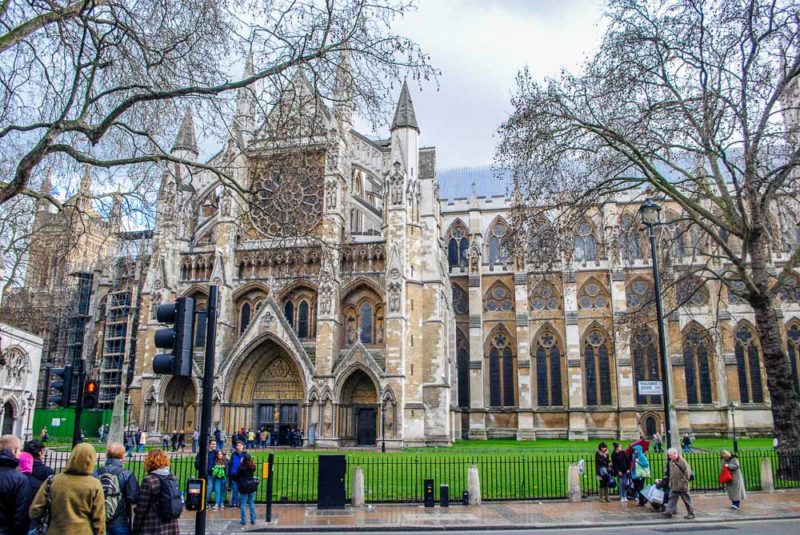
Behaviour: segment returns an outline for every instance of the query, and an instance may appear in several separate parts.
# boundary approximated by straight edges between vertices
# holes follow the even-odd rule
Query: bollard
[[[582,502],[580,480],[580,470],[578,464],[570,464],[568,468],[568,498],[570,502]]]
[[[468,483],[469,505],[480,505],[481,501],[480,479],[478,469],[476,465],[470,465],[468,473]]]
[[[363,507],[365,503],[364,476],[362,467],[356,466],[353,473],[352,492],[352,507]]]
[[[772,465],[770,458],[762,458],[761,461],[760,468],[761,490],[765,492],[774,492],[774,481]]]

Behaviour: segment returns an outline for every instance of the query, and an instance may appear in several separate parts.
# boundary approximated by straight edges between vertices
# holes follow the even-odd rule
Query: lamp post
[[[385,432],[385,419],[386,403],[386,399],[383,398],[381,408],[381,434],[382,444],[381,449],[382,453],[386,453]]]
[[[661,207],[651,199],[646,199],[640,208],[640,213],[643,223],[647,226],[651,249],[652,265],[658,333],[663,391],[662,395],[665,425],[666,443],[668,449],[672,447],[670,416],[670,401],[669,396],[670,392],[666,341],[663,323],[663,310],[661,294],[655,231],[655,227],[660,224],[659,219]]]
[[[28,438],[28,440],[32,439],[33,435],[32,426],[32,418],[34,410],[33,404],[35,399],[32,393],[29,393],[27,400],[28,413],[27,415],[28,423],[27,427],[30,431],[30,435]]]
[[[131,416],[132,404],[132,400],[130,394],[126,394],[126,407],[127,429],[127,433],[130,434]]]
[[[728,408],[731,414],[732,423],[733,439],[733,445],[734,453],[738,453],[738,441],[736,433],[735,412],[737,404],[734,400],[729,404]]]

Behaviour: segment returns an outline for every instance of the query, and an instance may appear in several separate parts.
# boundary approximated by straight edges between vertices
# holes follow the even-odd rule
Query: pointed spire
[[[47,195],[51,193],[53,185],[52,184],[52,167],[49,167],[44,180],[40,189],[40,193]]]
[[[172,148],[173,152],[177,150],[185,150],[195,155],[195,156],[199,154],[196,138],[192,109],[190,106],[184,116],[177,134],[175,142]]]
[[[92,181],[91,174],[91,168],[87,163],[84,167],[84,174],[81,180],[80,187],[80,193],[85,194],[89,194],[91,190]]]
[[[112,222],[116,223],[120,222],[121,218],[122,210],[122,202],[123,198],[121,194],[120,185],[118,184],[116,193],[113,196],[113,203],[110,215]]]
[[[419,127],[417,122],[413,105],[406,81],[404,81],[392,124],[390,130],[394,130],[400,128],[413,128],[419,132]]]
[[[342,53],[340,61],[338,65],[334,87],[334,111],[339,124],[340,131],[345,132],[352,128],[354,104],[353,99],[354,88],[353,87],[353,76],[351,68],[349,51],[345,49]]]
[[[255,73],[253,57],[252,49],[248,53],[244,70],[244,74],[243,78],[247,78],[252,77]]]

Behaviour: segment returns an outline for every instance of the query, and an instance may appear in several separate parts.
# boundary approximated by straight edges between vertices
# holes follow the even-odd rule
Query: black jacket
[[[129,526],[132,518],[131,509],[138,501],[139,487],[137,480],[131,473],[123,467],[122,462],[118,459],[107,459],[105,465],[96,471],[94,475],[99,478],[99,476],[105,473],[111,473],[118,477],[121,491],[124,499],[124,507],[120,508],[116,517],[107,525],[119,526],[124,525]]]
[[[217,449],[211,450],[209,448],[208,455],[207,468],[207,472],[206,477],[209,478],[211,477],[213,466],[216,457]],[[195,461],[195,468],[199,473],[200,465],[200,453],[197,453]],[[198,477],[202,477],[202,475],[198,475]]]
[[[600,478],[602,468],[610,468],[610,461],[608,455],[602,455],[599,450],[595,452],[595,475]]]
[[[630,460],[624,450],[614,451],[611,454],[611,461],[613,470],[616,475],[623,475],[630,472]]]
[[[54,470],[48,466],[38,459],[34,459],[33,464],[32,474],[34,478],[38,479],[40,482],[44,482],[50,476],[55,474]]]
[[[10,449],[2,449],[0,453],[0,535],[27,535],[29,524],[28,510],[32,501],[30,485],[28,478],[17,470],[19,462]]]

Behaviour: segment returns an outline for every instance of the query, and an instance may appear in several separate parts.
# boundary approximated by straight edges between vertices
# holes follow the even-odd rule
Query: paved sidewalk
[[[465,529],[487,529],[500,530],[526,528],[585,527],[688,523],[683,518],[685,511],[681,503],[676,518],[666,519],[647,506],[641,509],[635,502],[622,503],[618,502],[601,503],[593,499],[579,503],[557,501],[535,502],[487,502],[480,506],[453,505],[448,508],[425,509],[422,505],[377,504],[358,510],[350,508],[336,511],[318,511],[315,506],[285,505],[273,505],[273,518],[270,524],[265,523],[265,505],[257,506],[258,521],[255,525],[239,526],[239,509],[211,510],[208,515],[207,533],[214,534],[245,532],[286,532],[323,531],[340,532],[386,530],[431,531]],[[788,518],[800,518],[800,489],[770,493],[751,493],[740,511],[731,510],[726,494],[698,494],[694,496],[697,518],[692,523],[720,523],[736,521]],[[182,533],[193,533],[193,514],[185,513],[181,523]]]

